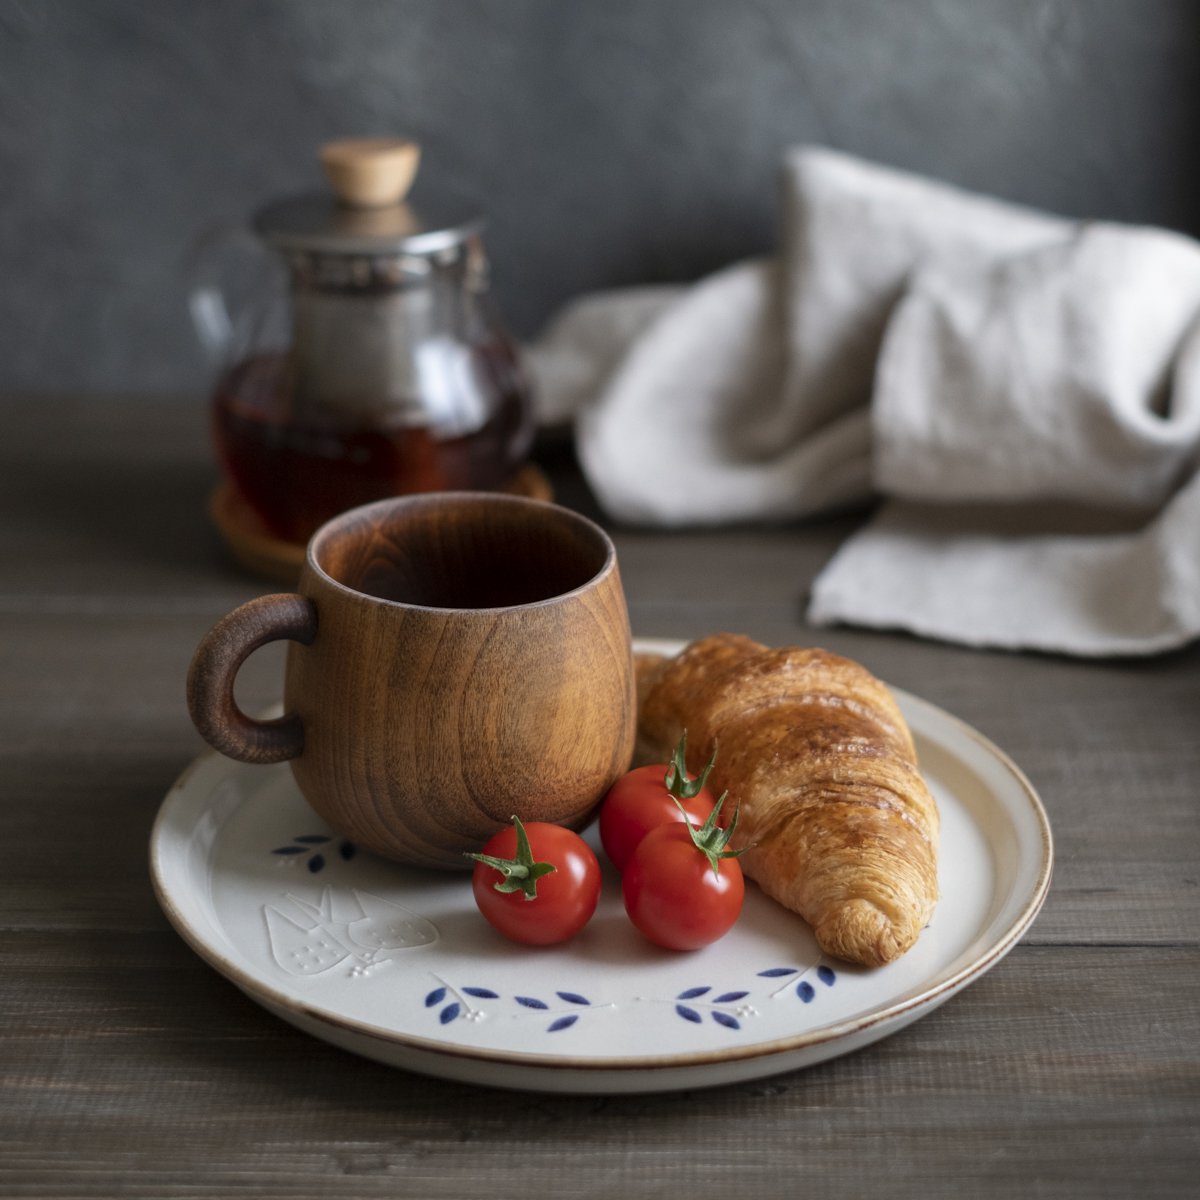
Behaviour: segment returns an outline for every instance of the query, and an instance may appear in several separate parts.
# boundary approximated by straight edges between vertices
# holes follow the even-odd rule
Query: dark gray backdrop
[[[313,152],[320,141],[349,133],[403,131],[426,145],[426,170],[482,196],[491,219],[490,242],[502,305],[518,332],[529,335],[562,301],[583,290],[641,281],[686,280],[773,244],[775,171],[781,150],[800,141],[818,142],[1067,214],[1154,223],[1200,233],[1200,5],[1194,0],[0,0],[0,389],[7,393],[200,391],[205,373],[185,317],[183,257],[188,244],[211,223],[242,217],[268,196],[319,183]]]

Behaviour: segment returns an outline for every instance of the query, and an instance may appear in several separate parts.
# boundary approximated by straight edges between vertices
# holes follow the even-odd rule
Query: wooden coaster
[[[306,544],[287,541],[271,534],[258,516],[227,479],[218,484],[209,499],[209,514],[236,561],[244,568],[256,576],[291,585],[296,584],[306,551]],[[549,501],[553,498],[551,485],[541,470],[533,464],[526,464],[501,491],[538,500]]]

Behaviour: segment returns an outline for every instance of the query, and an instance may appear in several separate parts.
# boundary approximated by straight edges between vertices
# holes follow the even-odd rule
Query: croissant
[[[740,635],[717,634],[691,644],[675,658],[639,655],[639,752],[665,762],[686,729],[691,770],[720,748],[710,782],[740,807],[734,846],[750,846],[740,859],[744,872],[768,895],[806,919],[826,954],[873,967],[895,960],[914,944],[936,905],[939,813],[918,768],[912,735],[890,691],[860,664],[822,650],[794,647],[771,649]]]

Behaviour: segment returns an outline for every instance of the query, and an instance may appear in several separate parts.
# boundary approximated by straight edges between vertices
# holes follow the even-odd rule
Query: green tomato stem
[[[679,742],[676,746],[664,778],[664,782],[669,794],[677,800],[695,798],[705,786],[716,761],[717,750],[715,743],[712,755],[700,774],[693,779],[688,776],[686,762],[687,733],[685,729]]]
[[[729,793],[724,792],[718,800],[703,826],[693,825],[678,798],[675,802],[684,818],[684,822],[697,849],[707,857],[715,876],[719,877],[719,863],[721,859],[736,858],[745,853],[750,847],[734,850],[727,847],[737,826],[740,813],[740,803],[736,808],[728,828],[722,829],[717,824],[719,813]]]
[[[556,866],[548,862],[535,862],[525,828],[519,817],[513,815],[512,820],[515,829],[517,846],[514,858],[506,859],[480,853],[465,852],[465,856],[494,869],[503,877],[492,886],[501,893],[523,892],[525,900],[536,900],[537,881],[545,875],[556,871]]]

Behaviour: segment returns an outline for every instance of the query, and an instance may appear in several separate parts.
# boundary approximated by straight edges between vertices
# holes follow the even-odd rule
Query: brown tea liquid
[[[334,415],[298,416],[292,373],[286,354],[263,354],[238,363],[220,382],[213,403],[214,436],[225,473],[274,536],[302,543],[325,521],[347,509],[391,496],[441,490],[492,490],[506,485],[528,452],[531,432],[523,381],[513,355],[502,345],[480,349],[476,363],[479,385],[491,390],[486,409],[492,416],[472,431],[442,436],[431,426],[397,424],[372,429],[345,424]]]

